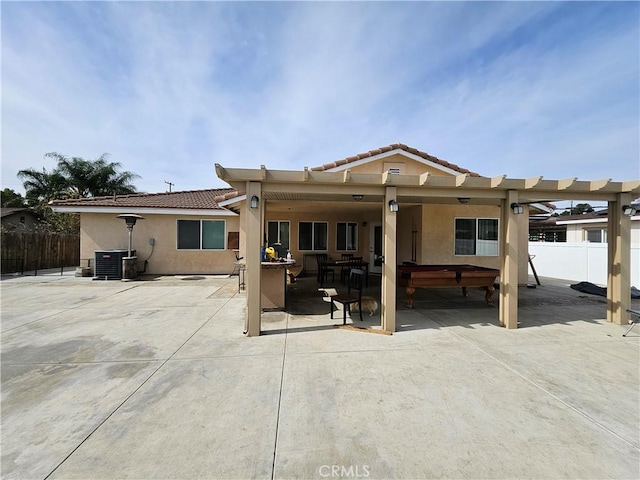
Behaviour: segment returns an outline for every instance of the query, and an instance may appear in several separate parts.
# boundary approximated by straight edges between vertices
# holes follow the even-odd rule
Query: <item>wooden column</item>
[[[246,276],[245,280],[246,286],[247,308],[245,327],[245,331],[248,336],[256,336],[260,335],[261,327],[261,266],[260,249],[262,245],[262,211],[264,203],[261,198],[261,182],[246,182],[246,199],[244,208],[244,212],[246,217],[246,251],[245,255],[246,263]],[[251,200],[254,195],[259,199],[258,208],[251,208]]]
[[[510,204],[518,202],[518,192],[514,190],[508,190],[506,199],[501,202],[500,254],[501,258],[500,292],[499,317],[500,325],[509,329],[513,329],[517,328],[518,316],[518,219],[519,215],[514,214]]]
[[[617,194],[616,201],[608,202],[608,223],[607,227],[608,259],[607,300],[607,321],[622,325],[627,325],[629,321],[629,315],[626,310],[630,308],[631,303],[630,288],[630,261],[631,247],[630,242],[631,218],[623,214],[622,207],[631,203],[631,194]]]
[[[396,251],[397,241],[397,212],[391,212],[389,206],[389,202],[396,199],[396,187],[387,187],[385,193],[385,198],[383,206],[383,250],[384,260],[382,268],[381,303],[381,325],[382,329],[392,332],[396,332],[396,297],[397,255]]]

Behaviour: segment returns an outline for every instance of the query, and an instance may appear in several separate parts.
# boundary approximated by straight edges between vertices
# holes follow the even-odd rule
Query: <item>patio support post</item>
[[[629,321],[629,315],[626,310],[631,308],[630,283],[630,257],[631,249],[630,240],[631,218],[622,212],[622,206],[631,204],[631,195],[627,193],[622,193],[616,195],[616,201],[608,201],[608,223],[607,227],[608,257],[607,300],[607,321],[622,325],[627,325]]]
[[[261,267],[260,248],[262,245],[262,222],[261,224],[262,212],[264,203],[261,198],[261,183],[248,181],[246,184],[246,199],[244,208],[244,212],[246,217],[246,277],[245,281],[246,285],[247,309],[245,324],[245,331],[248,336],[256,336],[260,335],[261,327]],[[256,195],[260,200],[258,203],[258,208],[251,208],[251,198]]]
[[[381,306],[381,329],[392,332],[396,332],[396,296],[397,256],[396,252],[397,238],[397,212],[391,212],[389,206],[389,201],[396,200],[396,187],[387,187],[385,191],[385,200],[383,206],[383,251],[384,261],[382,267]]]
[[[518,320],[518,217],[523,215],[516,215],[512,210],[511,205],[518,202],[518,192],[514,190],[508,190],[506,198],[501,203],[500,253],[501,257],[499,316],[500,325],[510,329],[516,329]]]

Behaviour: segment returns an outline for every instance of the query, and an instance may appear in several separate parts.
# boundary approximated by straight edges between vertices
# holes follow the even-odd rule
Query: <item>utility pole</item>
[[[168,181],[165,181],[163,182],[169,185],[169,193],[171,193],[171,187],[176,184],[173,183]]]

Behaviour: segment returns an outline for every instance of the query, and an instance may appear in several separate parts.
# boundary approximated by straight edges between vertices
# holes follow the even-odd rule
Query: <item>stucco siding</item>
[[[223,250],[177,250],[177,219],[212,219],[225,221],[225,247],[228,232],[239,232],[239,218],[235,217],[152,215],[144,214],[145,219],[138,221],[133,230],[132,247],[137,253],[139,268],[143,267],[144,261],[149,260],[145,274],[229,274],[234,270],[235,255],[233,251],[227,248]],[[112,214],[82,213],[81,218],[81,264],[85,265],[89,258],[93,266],[94,251],[99,250],[128,249],[128,232],[123,221]],[[152,237],[155,242],[154,246],[149,245]]]
[[[421,254],[421,263],[430,264],[470,264],[500,269],[500,256],[455,255],[455,218],[494,218],[500,220],[500,208],[491,206],[424,205],[422,208],[422,227],[423,231],[422,242],[420,246]]]
[[[339,208],[328,208],[324,211],[320,212],[307,208],[309,204],[301,203],[294,203],[289,211],[267,210],[265,217],[265,232],[268,221],[290,221],[290,251],[297,262],[303,262],[303,255],[311,255],[315,253],[326,253],[333,258],[340,258],[342,253],[352,253],[356,256],[363,256],[364,261],[368,261],[369,251],[369,223],[372,219],[364,213],[346,213]],[[299,222],[328,222],[327,250],[299,250]],[[336,246],[337,228],[337,222],[357,222],[357,251],[338,250]],[[315,270],[316,266],[315,260],[307,258],[307,270]],[[374,220],[380,221],[381,215]]]

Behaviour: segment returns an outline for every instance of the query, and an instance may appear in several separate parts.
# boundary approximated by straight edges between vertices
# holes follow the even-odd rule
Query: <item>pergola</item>
[[[523,179],[509,178],[505,175],[493,177],[479,177],[466,174],[443,176],[426,173],[419,175],[397,175],[387,171],[380,174],[352,172],[348,169],[337,172],[315,171],[305,167],[303,171],[271,170],[263,166],[258,169],[228,168],[215,164],[217,176],[247,196],[241,213],[245,218],[246,252],[247,332],[249,336],[259,336],[261,327],[261,269],[260,248],[262,244],[265,201],[273,200],[331,202],[348,202],[355,190],[366,197],[367,201],[377,203],[382,212],[384,261],[382,271],[381,308],[381,328],[391,332],[396,331],[396,276],[397,212],[388,207],[395,201],[398,205],[455,202],[460,198],[472,198],[476,203],[500,206],[500,284],[499,323],[510,330],[518,327],[518,305],[518,223],[525,220],[523,215],[516,215],[514,206],[543,202],[566,200],[608,201],[608,257],[607,320],[621,325],[628,324],[630,303],[630,217],[623,213],[623,208],[640,195],[640,180],[617,182],[609,180],[583,181],[576,178],[551,180],[535,177]]]

